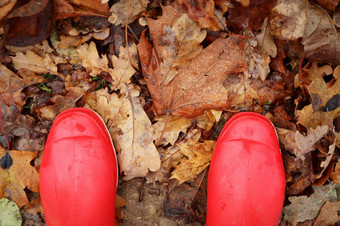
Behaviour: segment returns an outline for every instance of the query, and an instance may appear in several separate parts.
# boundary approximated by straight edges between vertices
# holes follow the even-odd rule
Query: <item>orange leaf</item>
[[[35,168],[29,164],[36,156],[35,152],[26,151],[22,151],[12,150],[8,152],[12,160],[12,165],[7,169],[0,168],[0,198],[6,197],[16,202],[19,207],[29,204],[26,194],[24,190],[26,188],[34,192],[39,193],[39,175]],[[4,148],[0,147],[0,159],[7,154]]]

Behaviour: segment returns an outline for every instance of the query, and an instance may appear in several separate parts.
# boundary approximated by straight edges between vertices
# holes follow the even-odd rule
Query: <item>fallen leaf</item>
[[[162,139],[159,144],[164,146],[169,144],[173,145],[176,141],[177,140],[180,133],[180,132],[185,133],[186,133],[187,128],[192,124],[192,120],[186,118],[173,116],[172,115],[168,116],[169,117],[162,115],[164,116],[157,116],[154,120],[157,122],[152,125],[153,130],[154,128],[153,136],[153,140],[157,143],[162,135]]]
[[[268,23],[268,16],[263,22],[262,26],[261,27],[261,32],[256,35],[257,42],[260,49],[264,54],[273,57],[271,58],[275,58],[277,55],[277,48],[272,35],[270,27]]]
[[[91,33],[90,34],[84,35],[70,36],[60,35],[60,42],[58,43],[58,47],[62,49],[70,47],[76,47],[86,42],[92,38],[93,36]]]
[[[157,171],[160,166],[160,158],[157,150],[153,142],[152,135],[152,126],[150,121],[142,107],[138,97],[140,92],[138,88],[131,85],[126,85],[121,90],[119,99],[116,94],[107,94],[107,91],[97,91],[92,98],[92,100],[88,100],[91,96],[87,96],[87,101],[90,107],[98,112],[102,116],[104,120],[109,122],[109,129],[114,142],[118,157],[120,170],[125,175],[124,180],[129,180],[135,177],[143,177],[147,175],[148,171]],[[120,109],[117,114],[115,109],[110,110],[112,104],[116,109]],[[113,115],[105,115],[108,111],[115,114]]]
[[[76,106],[76,102],[84,95],[84,91],[81,88],[77,87],[73,87],[68,89],[65,95],[54,95],[49,101],[55,104],[48,105],[41,108],[39,110],[41,113],[41,118],[53,121],[58,114],[67,109],[72,108]]]
[[[119,89],[123,87],[125,83],[130,83],[130,78],[135,72],[133,66],[131,66],[129,58],[127,53],[127,49],[121,46],[120,51],[119,57],[112,55],[112,63],[115,68],[108,68],[109,61],[106,55],[99,56],[95,43],[91,41],[90,45],[86,44],[81,45],[77,50],[77,51],[82,62],[82,66],[85,67],[92,77],[95,77],[104,71],[104,72],[108,72],[111,76],[113,80],[112,85],[113,89]],[[129,49],[131,60],[134,65],[137,65],[137,49],[134,43]]]
[[[29,204],[26,194],[24,190],[26,188],[34,192],[39,193],[39,175],[33,166],[30,165],[30,163],[36,156],[35,152],[25,151],[20,151],[12,150],[8,152],[11,157],[14,163],[6,169],[0,168],[0,197],[10,198],[12,200],[17,203],[20,208],[24,205]],[[0,158],[6,155],[6,150],[0,146]]]
[[[122,209],[126,204],[126,200],[118,195],[116,196],[115,205],[115,225],[120,225],[120,222],[124,215]]]
[[[195,179],[210,163],[214,147],[216,142],[211,140],[204,140],[203,143],[190,139],[184,143],[178,144],[181,153],[187,157],[181,160],[180,164],[176,166],[172,174],[171,178],[177,179],[180,184],[189,180]]]
[[[335,11],[336,8],[339,2],[339,0],[317,0],[317,3],[324,8],[330,10]]]
[[[16,4],[13,9],[6,17],[3,21],[4,27],[7,27],[6,32],[5,39],[6,45],[23,46],[33,45],[39,43],[50,35],[53,29],[54,21],[53,13],[54,9],[54,1],[50,0],[38,0],[36,1],[30,1],[24,2],[20,4]]]
[[[128,1],[122,0],[112,5],[110,9],[111,16],[108,18],[109,22],[115,25],[120,26],[120,25],[125,27],[127,18],[128,18],[128,24],[132,23],[135,20],[140,17],[141,14],[146,11],[149,0],[130,0]]]
[[[223,30],[226,26],[225,19],[224,19],[222,11],[215,9],[215,5],[214,0],[209,0],[205,1],[201,0],[193,0],[195,1],[187,0],[178,0],[179,3],[184,5],[187,7],[189,16],[192,19],[198,22],[201,28],[207,28],[211,30],[216,31]]]
[[[340,219],[337,212],[340,211],[340,201],[336,202],[334,202],[326,201],[322,207],[318,216],[315,221],[313,225],[317,226],[318,225],[335,225]]]
[[[301,110],[296,111],[297,123],[302,125],[308,130],[311,128],[315,128],[318,126],[329,125],[330,121],[340,116],[340,108],[338,108],[334,110],[329,112],[317,111],[314,112],[313,109],[312,104],[306,106]],[[340,146],[340,133],[335,131],[336,139],[336,144],[339,148]]]
[[[248,68],[243,60],[244,48],[244,42],[246,38],[242,36],[231,36],[226,39],[218,39],[211,44],[206,48],[202,50],[201,54],[192,59],[190,64],[183,67],[178,70],[178,74],[170,81],[168,85],[164,85],[163,81],[163,77],[160,72],[158,67],[152,71],[148,65],[152,57],[150,50],[150,44],[146,41],[141,41],[138,46],[139,53],[141,57],[142,65],[148,70],[145,78],[149,90],[153,99],[157,114],[162,114],[169,112],[175,115],[190,117],[194,117],[203,113],[205,109],[211,109],[220,110],[229,106],[227,90],[223,86],[223,82],[230,74],[244,71]]]
[[[261,48],[261,46],[257,47],[258,43],[255,37],[251,32],[247,30],[249,32],[246,32],[249,38],[246,43],[247,43],[246,47],[246,51],[245,55],[248,66],[248,71],[247,69],[244,73],[247,78],[252,77],[256,79],[259,78],[263,81],[265,80],[270,71],[269,65],[270,61],[270,59],[269,55],[265,55],[259,50],[257,49]]]
[[[339,65],[333,73],[331,66],[327,65],[320,67],[317,66],[317,62],[313,62],[312,65],[306,65],[306,67],[302,70],[311,81],[311,84],[306,84],[306,87],[312,99],[313,110],[316,111],[320,110],[325,111],[332,111],[339,107],[336,105],[330,106],[329,102],[330,102],[332,98],[337,98],[340,88],[340,73],[336,73],[340,69]],[[334,84],[329,85],[324,81],[323,76],[331,75],[332,73],[335,80]]]
[[[104,17],[106,18],[108,13],[106,8],[107,4],[101,6],[105,6],[103,7],[99,7],[99,11],[102,11],[100,12],[96,12],[91,10],[85,9],[79,9],[78,7],[74,7],[66,0],[55,0],[55,19],[57,20],[61,20],[73,17],[87,16]],[[95,7],[98,7],[98,5],[90,4],[93,6],[89,8]]]
[[[327,200],[331,199],[332,193],[330,193],[331,189],[335,191],[333,184],[330,184],[322,186],[313,186],[314,193],[310,197],[304,196],[298,196],[296,197],[292,196],[287,199],[292,203],[283,208],[284,220],[288,222],[289,225],[296,226],[300,222],[305,222],[303,221],[314,219],[319,213],[320,209]]]
[[[334,169],[331,174],[330,177],[332,180],[333,181],[338,184],[340,184],[340,161],[338,160],[336,164]]]
[[[97,12],[99,13],[108,15],[109,11],[109,7],[108,3],[102,3],[102,1],[100,0],[68,0],[71,4],[76,5],[76,6],[87,10],[89,9],[92,11]]]
[[[10,200],[5,198],[1,198],[0,201],[0,225],[7,226],[5,225],[17,226],[21,226],[22,224],[22,219],[19,208],[18,207],[15,202],[10,201]]]
[[[300,1],[288,0],[280,0],[272,10],[270,24],[273,35],[279,39],[294,40],[302,38],[302,43],[304,46],[304,50],[307,58],[312,60],[326,62],[331,62],[337,64],[340,62],[338,55],[340,43],[338,37],[336,29],[328,13],[320,7],[305,0]]]
[[[18,70],[22,68],[31,70],[32,71],[39,74],[48,74],[46,73],[58,74],[57,67],[52,60],[49,55],[41,56],[40,56],[33,52],[29,50],[25,54],[21,52],[17,52],[15,56],[11,57],[13,62],[14,68]]]
[[[328,127],[329,126],[326,125],[322,126],[317,126],[315,129],[311,128],[308,131],[307,136],[302,135],[299,131],[295,131],[295,141],[298,149],[294,149],[294,152],[297,157],[302,159],[303,161],[305,154],[314,150],[315,150],[315,143],[319,141],[328,131]]]
[[[267,0],[252,0],[247,4],[233,4],[233,6],[228,8],[227,21],[228,26],[232,26],[235,32],[248,28],[253,32],[261,27],[265,18],[270,15],[271,10],[275,5],[277,1]]]
[[[245,74],[232,74],[223,82],[226,92],[227,90],[227,95],[230,106],[232,106],[236,109],[243,108],[250,108],[254,101],[256,101],[261,104],[267,103],[271,103],[285,95],[285,94],[277,91],[266,86],[264,82],[259,79],[250,78],[246,78]]]
[[[2,2],[1,6],[0,7],[0,25],[2,25],[2,21],[5,16],[7,16],[8,13],[12,10],[15,5],[17,1],[15,0],[8,0],[10,1],[6,1]]]
[[[40,214],[44,212],[43,209],[40,196],[37,196],[39,197],[33,199],[29,204],[24,207],[25,211],[34,215],[36,215]]]
[[[206,31],[200,28],[197,22],[189,18],[188,14],[184,13],[182,9],[175,6],[170,5],[168,6],[162,7],[163,11],[163,15],[160,19],[156,20],[148,18],[148,23],[151,36],[154,38],[153,43],[158,56],[163,61],[160,65],[160,72],[163,78],[163,82],[166,86],[171,81],[178,72],[178,67],[189,62],[193,58],[200,54],[203,47],[199,44],[206,38]]]
[[[203,131],[207,132],[211,130],[215,122],[218,121],[215,116],[213,112],[210,110],[205,110],[203,114],[196,117],[195,119],[197,127],[201,128]]]

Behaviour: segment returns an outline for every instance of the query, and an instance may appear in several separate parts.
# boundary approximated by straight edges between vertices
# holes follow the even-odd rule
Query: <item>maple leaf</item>
[[[121,96],[119,97],[115,94],[108,94],[106,90],[100,90],[93,94],[89,94],[86,99],[86,101],[89,107],[97,111],[109,125],[109,129],[114,141],[115,147],[118,153],[118,157],[120,169],[125,175],[124,179],[127,180],[137,177],[145,177],[149,170],[156,171],[160,168],[160,158],[157,150],[153,142],[152,136],[153,134],[151,122],[143,109],[138,97],[139,93],[138,87],[135,87],[131,85],[127,85],[121,89]]]
[[[30,163],[36,156],[35,152],[25,151],[20,151],[12,150],[8,152],[12,160],[12,165],[7,168],[0,168],[0,198],[6,197],[12,200],[17,203],[20,208],[24,205],[30,204],[24,191],[25,187],[34,192],[39,193],[39,175],[33,166],[30,165]],[[4,148],[0,147],[0,159],[7,154]]]
[[[335,191],[333,183],[323,186],[313,186],[314,193],[310,197],[304,196],[300,196],[294,197],[295,196],[287,197],[291,204],[283,208],[283,213],[285,214],[284,219],[286,221],[291,225],[295,226],[300,222],[305,222],[303,221],[314,219],[318,214],[321,208],[326,201],[332,199],[333,194]]]
[[[156,20],[148,18],[148,23],[151,35],[154,38],[153,43],[158,55],[162,61],[160,65],[160,72],[163,78],[163,82],[166,86],[171,81],[178,72],[179,65],[187,63],[193,58],[200,54],[203,47],[199,44],[206,38],[206,31],[201,29],[197,23],[188,16],[181,7],[176,7],[176,3],[175,6],[170,5],[168,6],[162,7],[163,11],[163,15],[160,19]]]
[[[186,118],[173,116],[168,116],[168,119],[166,119],[166,116],[158,116],[153,120],[158,121],[152,125],[153,129],[154,129],[153,136],[153,140],[157,142],[160,138],[162,135],[162,141],[158,144],[161,144],[166,145],[170,143],[172,146],[176,141],[180,133],[180,132],[185,133],[187,128],[192,124],[192,120]],[[163,135],[163,131],[164,129],[164,133]]]
[[[135,72],[134,68],[131,66],[127,52],[127,48],[120,46],[120,52],[119,57],[112,56],[112,61],[114,68],[108,68],[109,61],[106,55],[99,56],[95,43],[91,41],[90,45],[84,44],[77,48],[77,51],[82,62],[82,66],[86,68],[90,73],[90,75],[94,77],[98,75],[104,71],[109,73],[113,80],[112,85],[113,89],[119,89],[124,86],[124,83],[130,83],[130,78]],[[137,49],[134,43],[129,49],[131,60],[134,65],[137,65]]]
[[[180,164],[176,166],[172,174],[171,178],[177,179],[180,184],[186,181],[194,179],[210,164],[210,162],[215,144],[217,142],[210,140],[204,140],[203,143],[196,141],[192,139],[188,139],[187,142],[178,144],[181,153],[188,157],[181,159]]]
[[[207,109],[221,110],[229,106],[228,97],[228,92],[223,86],[223,82],[231,73],[239,73],[247,69],[247,65],[243,60],[244,48],[244,44],[246,37],[234,35],[226,39],[217,39],[207,47],[197,56],[191,60],[190,64],[184,66],[179,69],[177,75],[170,81],[168,85],[163,84],[164,79],[159,70],[159,66],[152,63],[154,57],[151,45],[147,42],[143,36],[138,46],[141,61],[147,73],[145,79],[149,90],[154,101],[154,104],[157,114],[163,114],[167,112],[177,115],[189,117],[193,117],[201,114]]]

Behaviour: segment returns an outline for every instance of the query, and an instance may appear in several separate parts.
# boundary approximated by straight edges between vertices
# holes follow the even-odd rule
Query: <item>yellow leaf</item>
[[[30,204],[24,191],[25,187],[34,192],[39,193],[39,175],[35,168],[29,164],[36,156],[35,152],[26,151],[22,151],[12,150],[8,152],[11,157],[13,162],[9,169],[4,169],[0,166],[0,198],[8,198],[12,200],[17,203],[20,208],[24,205]],[[4,148],[0,147],[0,159],[7,153]]]
[[[182,158],[180,164],[176,166],[172,174],[171,178],[174,178],[178,180],[180,184],[186,181],[191,180],[197,177],[210,163],[213,152],[214,147],[216,142],[212,140],[206,140],[202,143],[191,139],[189,139],[184,143],[178,144],[181,153],[185,155],[188,158]]]
[[[154,130],[153,139],[154,141],[158,142],[162,134],[162,133],[164,129],[164,134],[163,134],[161,142],[158,144],[161,144],[166,145],[170,143],[172,145],[175,143],[178,138],[180,132],[185,133],[186,133],[186,129],[192,124],[192,120],[182,117],[178,117],[170,115],[166,123],[166,116],[162,115],[164,116],[157,116],[155,119],[157,122],[154,124],[152,126]],[[164,128],[165,122],[166,124],[166,128]]]

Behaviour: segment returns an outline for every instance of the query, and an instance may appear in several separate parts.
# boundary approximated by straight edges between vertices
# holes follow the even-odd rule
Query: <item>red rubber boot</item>
[[[92,225],[111,226],[115,224],[115,202],[118,174],[116,156],[109,133],[103,121],[94,111],[84,108],[73,108],[65,111],[58,115],[53,124],[48,137],[43,154],[40,170],[40,190],[42,203],[46,220],[48,226],[88,226]]]
[[[206,226],[227,226],[234,225],[257,226],[278,226],[283,204],[285,191],[285,174],[277,137],[274,127],[266,117],[255,113],[248,112],[244,113],[240,113],[230,119],[224,127],[219,137],[214,151],[208,176],[207,213]]]

